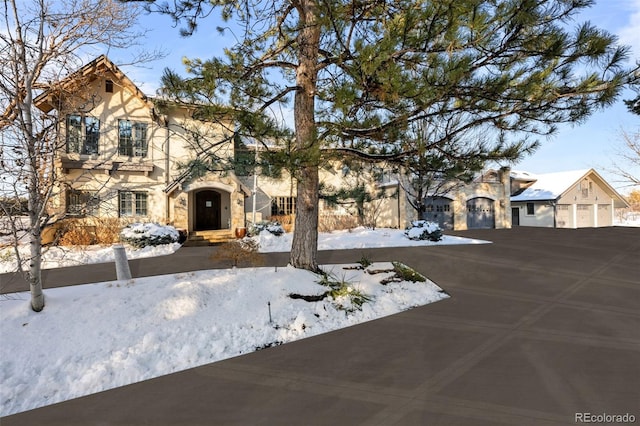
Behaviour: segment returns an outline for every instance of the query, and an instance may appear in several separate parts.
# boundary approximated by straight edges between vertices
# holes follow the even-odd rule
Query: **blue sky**
[[[613,106],[604,111],[595,112],[584,124],[561,126],[556,134],[550,138],[541,140],[541,149],[512,167],[518,170],[524,170],[534,173],[544,173],[591,168],[598,170],[611,184],[622,192],[627,192],[631,189],[621,185],[615,176],[606,171],[616,159],[616,152],[622,141],[620,134],[623,128],[628,132],[636,131],[640,126],[640,116],[630,114],[621,100],[634,97],[634,92],[625,92],[622,98]],[[233,35],[227,32],[223,38],[215,29],[219,22],[214,14],[201,23],[197,33],[188,39],[180,37],[178,28],[173,28],[170,18],[160,15],[142,16],[141,25],[150,30],[146,47],[150,49],[162,49],[169,55],[165,58],[154,62],[147,68],[124,67],[124,71],[138,84],[145,93],[153,95],[158,86],[162,70],[167,67],[179,72],[184,69],[181,62],[182,57],[194,58],[199,57],[204,59],[219,55],[224,47],[233,45]],[[599,27],[619,36],[621,43],[632,47],[630,62],[640,62],[640,0],[597,0],[595,5],[580,16],[579,21],[590,21]],[[114,52],[109,54],[115,62],[126,61],[126,56],[118,57],[121,52]],[[640,170],[635,170],[635,175],[640,175]]]

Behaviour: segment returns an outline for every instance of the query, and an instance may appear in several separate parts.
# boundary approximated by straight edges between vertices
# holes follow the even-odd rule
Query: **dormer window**
[[[112,80],[106,80],[105,83],[105,92],[109,93],[113,93],[114,89],[114,85]]]

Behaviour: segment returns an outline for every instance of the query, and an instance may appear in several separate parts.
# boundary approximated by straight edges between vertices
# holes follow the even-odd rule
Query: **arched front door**
[[[196,193],[195,198],[195,231],[206,230],[214,230],[221,229],[221,195],[217,191],[209,190],[204,190]]]

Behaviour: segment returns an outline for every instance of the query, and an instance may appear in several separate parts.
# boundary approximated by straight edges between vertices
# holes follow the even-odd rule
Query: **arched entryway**
[[[494,201],[488,198],[478,197],[479,198],[474,198],[467,201],[467,229],[480,229],[495,228],[495,214]]]
[[[220,192],[213,190],[200,190],[195,195],[195,207],[194,230],[198,231],[209,230],[216,230],[221,229],[221,223],[222,209],[221,196]]]

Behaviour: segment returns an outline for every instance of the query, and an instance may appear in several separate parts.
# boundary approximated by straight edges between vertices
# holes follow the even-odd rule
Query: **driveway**
[[[358,260],[364,252],[373,260],[400,260],[414,267],[452,294],[450,299],[349,328],[70,401],[2,418],[1,425],[362,425],[548,425],[575,424],[576,415],[632,415],[640,421],[640,229],[620,228],[569,230],[518,228],[511,230],[484,230],[460,232],[456,235],[492,240],[494,244],[321,252],[320,261],[327,264]],[[179,250],[174,259],[190,257],[197,264],[198,253]],[[270,263],[286,263],[286,255],[268,255]],[[140,261],[139,270],[145,271],[158,261]]]

